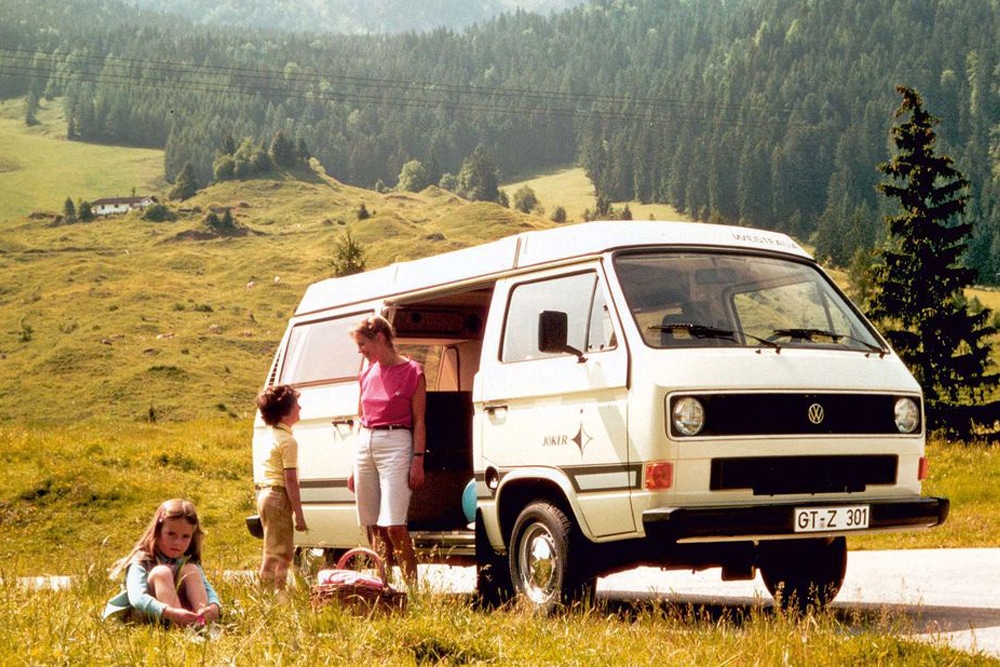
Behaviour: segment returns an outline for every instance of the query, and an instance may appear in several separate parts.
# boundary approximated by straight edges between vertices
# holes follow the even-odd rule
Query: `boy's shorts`
[[[264,530],[264,542],[263,549],[265,557],[275,557],[290,561],[293,555],[294,537],[293,514],[291,504],[284,487],[270,487],[259,490],[257,498],[257,508]]]

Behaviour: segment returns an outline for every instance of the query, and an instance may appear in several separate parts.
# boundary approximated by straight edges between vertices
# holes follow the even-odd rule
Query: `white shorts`
[[[408,509],[412,493],[409,483],[409,473],[412,463],[412,432],[403,429],[385,430],[362,429],[354,465],[355,489],[359,525],[363,527],[376,525],[384,527],[407,524]]]

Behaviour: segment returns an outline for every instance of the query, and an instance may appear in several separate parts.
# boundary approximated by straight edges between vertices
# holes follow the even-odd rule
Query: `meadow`
[[[332,260],[346,231],[362,244],[370,268],[554,224],[547,217],[465,202],[441,190],[381,194],[344,185],[321,172],[214,186],[196,195],[173,222],[149,222],[134,214],[81,224],[56,224],[65,196],[96,198],[132,188],[162,196],[159,156],[66,142],[58,137],[58,108],[45,109],[40,126],[25,129],[10,106],[0,108],[0,234],[0,451],[0,664],[63,665],[429,664],[684,665],[997,664],[990,659],[907,638],[912,620],[892,613],[865,615],[834,610],[787,616],[765,601],[748,607],[696,608],[664,600],[582,608],[540,619],[519,608],[481,609],[470,596],[417,591],[407,614],[397,617],[358,618],[332,607],[312,609],[303,578],[286,605],[259,591],[247,573],[258,565],[260,543],[247,534],[243,521],[253,508],[250,450],[252,402],[289,316],[308,283],[332,273]],[[204,564],[225,602],[225,615],[208,635],[100,622],[99,611],[120,584],[108,578],[108,569],[135,541],[161,499],[185,495],[197,504],[208,532]],[[935,530],[851,539],[851,549],[1000,546],[1000,504],[994,491],[1000,478],[997,448],[931,440],[931,473],[924,492],[948,496],[953,502],[950,521]],[[556,204],[572,213],[594,205],[577,170],[529,180],[549,214]],[[210,208],[229,207],[246,236],[192,240]],[[24,577],[67,576],[71,585],[56,589],[25,586]],[[44,182],[57,164],[88,165]],[[635,219],[648,217],[635,204]],[[361,204],[372,215],[360,220]]]

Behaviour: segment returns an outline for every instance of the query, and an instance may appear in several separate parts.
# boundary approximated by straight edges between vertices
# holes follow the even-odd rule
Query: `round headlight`
[[[900,398],[896,400],[894,407],[894,417],[895,423],[899,432],[907,434],[912,433],[918,428],[920,421],[920,412],[916,401],[910,398]]]
[[[684,397],[674,401],[672,412],[672,420],[675,430],[684,436],[693,436],[698,434],[704,426],[705,416],[703,405],[698,399],[691,397]]]

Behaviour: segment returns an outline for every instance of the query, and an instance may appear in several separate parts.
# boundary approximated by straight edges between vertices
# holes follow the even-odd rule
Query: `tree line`
[[[596,201],[666,202],[697,219],[758,226],[785,231],[815,245],[819,256],[843,267],[868,253],[884,236],[885,201],[878,196],[876,165],[887,157],[896,84],[912,85],[943,120],[938,141],[969,179],[970,202],[961,216],[974,230],[963,260],[987,283],[1000,283],[1000,212],[994,175],[1000,161],[1000,8],[988,0],[851,0],[810,3],[750,0],[723,3],[676,0],[598,0],[549,17],[517,11],[459,32],[443,29],[421,34],[346,36],[198,26],[178,17],[143,12],[111,0],[81,0],[68,6],[54,0],[0,0],[0,98],[63,99],[69,138],[165,149],[164,175],[173,183],[188,164],[199,186],[211,182],[229,141],[264,151],[279,131],[338,179],[365,187],[396,187],[403,178],[436,183],[459,172],[480,146],[504,178],[574,163],[582,165],[594,183]]]

